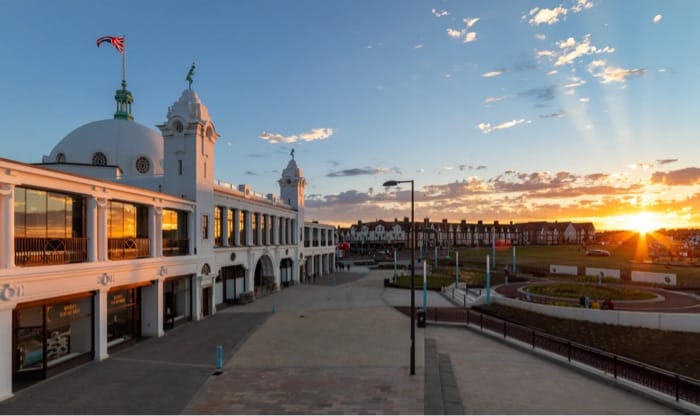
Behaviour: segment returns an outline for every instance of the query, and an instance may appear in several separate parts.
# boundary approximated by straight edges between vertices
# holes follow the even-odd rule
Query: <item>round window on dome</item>
[[[107,158],[105,154],[101,152],[97,152],[93,154],[92,159],[92,163],[93,165],[102,166],[106,166],[107,164]]]
[[[144,174],[148,173],[150,170],[150,162],[148,158],[141,156],[143,157],[139,157],[136,161],[136,169],[139,173]]]

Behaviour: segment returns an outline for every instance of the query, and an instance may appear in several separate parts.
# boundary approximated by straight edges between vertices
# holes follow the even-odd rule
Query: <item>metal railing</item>
[[[20,266],[33,266],[63,264],[83,262],[87,262],[87,238],[43,238],[15,237],[15,265]]]
[[[189,240],[187,239],[182,240],[164,239],[162,248],[163,252],[163,256],[180,256],[189,254]]]
[[[143,258],[150,256],[150,238],[108,238],[108,259],[113,260]]]
[[[464,323],[468,326],[479,327],[482,331],[486,329],[502,335],[504,339],[509,338],[521,341],[529,345],[534,349],[540,349],[566,358],[569,362],[573,361],[592,367],[612,376],[616,379],[622,379],[667,395],[678,401],[683,401],[696,405],[700,405],[700,381],[624,357],[581,344],[570,340],[552,335],[490,315],[464,308],[436,308],[426,309],[426,321],[458,323]],[[404,314],[410,314],[410,307],[398,307]]]

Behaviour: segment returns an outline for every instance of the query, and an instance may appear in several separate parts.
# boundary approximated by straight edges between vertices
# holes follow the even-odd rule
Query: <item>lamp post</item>
[[[383,187],[389,187],[396,186],[400,183],[411,183],[411,271],[410,294],[411,303],[410,304],[410,322],[411,326],[410,333],[411,337],[410,356],[410,375],[415,375],[415,301],[414,297],[415,285],[415,253],[416,237],[414,215],[414,180],[392,181],[394,180],[384,182]]]

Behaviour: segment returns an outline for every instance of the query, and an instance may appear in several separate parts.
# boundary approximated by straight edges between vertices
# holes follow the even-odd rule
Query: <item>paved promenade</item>
[[[390,413],[394,414],[451,413],[576,413],[599,414],[622,413],[670,413],[669,408],[463,328],[431,327],[416,330],[416,376],[409,376],[410,320],[395,310],[392,305],[409,305],[408,291],[383,287],[383,280],[391,271],[366,272],[358,268],[316,280],[315,284],[295,286],[247,305],[226,308],[212,317],[179,327],[158,339],[145,340],[100,362],[92,362],[15,393],[15,397],[0,404],[0,413],[9,414],[292,413]],[[224,345],[225,363],[222,373],[215,375],[215,345]],[[428,295],[428,306],[450,306],[437,292]],[[419,306],[423,295],[417,290],[416,301]]]

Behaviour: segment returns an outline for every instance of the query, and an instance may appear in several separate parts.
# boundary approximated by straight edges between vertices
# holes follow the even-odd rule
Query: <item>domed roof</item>
[[[44,163],[62,163],[119,166],[124,177],[163,175],[163,137],[155,131],[141,124],[131,121],[119,119],[108,119],[88,123],[72,131],[55,146],[49,155],[44,157]]]

